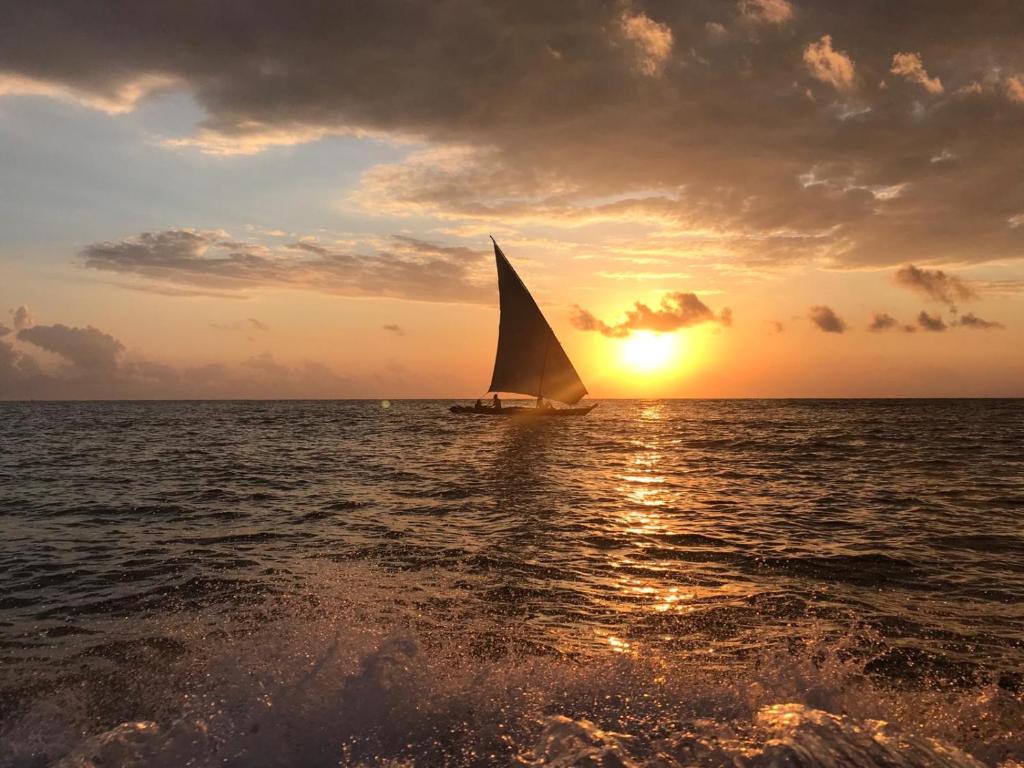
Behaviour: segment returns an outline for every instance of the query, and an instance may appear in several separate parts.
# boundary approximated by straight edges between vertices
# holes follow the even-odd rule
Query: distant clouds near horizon
[[[0,236],[0,264],[15,265],[0,292],[6,314],[0,334],[0,397],[31,387],[100,392],[102,375],[117,391],[247,391],[237,370],[282,391],[374,388],[372,369],[338,350],[303,367],[326,311],[287,311],[335,300],[349,332],[366,327],[389,348],[444,346],[456,331],[497,305],[488,233],[503,241],[560,332],[592,355],[637,331],[710,335],[738,361],[761,343],[811,356],[845,346],[873,366],[873,349],[919,348],[921,383],[937,365],[991,377],[996,390],[1015,386],[1024,294],[1024,185],[1020,184],[1024,123],[1024,6],[998,2],[909,4],[738,0],[734,2],[476,2],[337,4],[266,2],[248,6],[205,2],[100,4],[42,0],[23,7],[0,27],[0,106],[49,126],[37,105],[63,105],[73,120],[97,119],[57,156],[41,130],[13,132],[5,139],[63,159],[25,170],[21,185],[49,190],[57,236]],[[153,196],[139,215],[118,217],[107,193],[138,199],[137,181],[116,190],[122,169],[94,171],[90,144],[146,118],[125,159],[163,169],[177,162],[186,182],[152,173]],[[212,337],[204,361],[170,332],[148,337],[128,320],[141,296],[184,328],[195,306]],[[258,169],[279,162],[260,190],[284,188],[275,221],[248,218],[243,202]],[[305,187],[302,174],[318,178],[327,147],[353,147],[332,180]],[[81,302],[47,298],[55,274],[82,294]],[[981,373],[974,359],[984,349],[999,360],[999,372]],[[206,190],[213,198],[191,208],[183,200]],[[447,327],[427,330],[423,318],[444,316]],[[480,349],[473,363],[485,369],[491,350]],[[316,202],[321,220],[301,213]]]

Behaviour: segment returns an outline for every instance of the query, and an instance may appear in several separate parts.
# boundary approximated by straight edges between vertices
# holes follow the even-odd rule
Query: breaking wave
[[[123,663],[135,681],[135,694],[105,679],[110,699],[97,702],[83,685],[40,696],[0,733],[0,764],[19,767],[104,768],[111,766],[467,766],[490,765],[547,766],[918,766],[1019,768],[1024,751],[1024,704],[1014,692],[996,684],[975,688],[906,690],[867,675],[865,660],[835,641],[802,642],[789,653],[773,653],[743,660],[617,643],[609,643],[607,651],[571,655],[494,647],[482,654],[471,639],[416,626],[415,618],[389,623],[384,608],[350,603],[329,608],[277,605],[259,625],[228,622],[215,631],[175,627],[165,645],[174,660]],[[129,697],[134,715],[117,724]]]

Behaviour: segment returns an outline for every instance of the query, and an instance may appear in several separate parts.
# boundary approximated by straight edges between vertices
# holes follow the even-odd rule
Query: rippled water
[[[1024,759],[1024,401],[609,401],[584,418],[543,421],[451,416],[443,402],[0,403],[0,765],[335,765],[339,764],[700,765],[1011,765]]]

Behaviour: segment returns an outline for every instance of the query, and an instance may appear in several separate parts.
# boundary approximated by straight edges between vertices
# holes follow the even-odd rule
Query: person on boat
[[[502,405],[497,393],[494,393],[492,399],[492,406],[494,409],[499,411],[502,410]]]
[[[475,411],[479,411],[483,410],[484,407],[483,407],[481,399],[477,399],[473,407]]]

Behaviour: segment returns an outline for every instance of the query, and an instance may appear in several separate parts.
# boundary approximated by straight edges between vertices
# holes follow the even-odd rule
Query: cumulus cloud
[[[947,325],[941,317],[936,315],[931,315],[922,309],[917,318],[918,324],[923,330],[933,332],[942,332],[947,329]]]
[[[610,338],[625,338],[635,331],[653,331],[661,333],[671,332],[705,323],[716,322],[724,326],[730,326],[732,322],[732,311],[727,307],[717,316],[696,294],[677,292],[664,295],[658,308],[653,308],[642,302],[635,302],[633,309],[625,311],[626,319],[614,325],[610,325],[596,317],[589,311],[577,306],[571,318],[572,325],[580,330],[598,332]]]
[[[971,300],[977,298],[977,292],[966,282],[957,276],[949,274],[941,270],[930,270],[909,264],[900,268],[894,275],[895,282],[902,287],[922,294],[932,299],[952,305],[959,301]]]
[[[971,313],[968,313],[961,316],[957,321],[957,325],[977,330],[987,330],[1002,329],[1006,327],[998,322],[985,320]]]
[[[781,24],[791,19],[793,15],[792,5],[786,0],[740,0],[738,4],[741,15],[746,18],[761,23]]]
[[[113,337],[91,326],[85,328],[69,327],[62,324],[38,325],[20,330],[17,335],[18,339],[32,344],[60,356],[73,365],[86,371],[102,372],[116,370],[118,363],[118,358],[124,350],[124,345]]]
[[[482,265],[484,253],[461,247],[446,247],[403,236],[391,238],[369,255],[304,240],[271,248],[258,243],[236,240],[225,232],[178,229],[143,234],[122,240],[90,244],[80,252],[85,267],[130,277],[147,284],[177,289],[214,290],[230,294],[262,289],[294,289],[349,296],[378,296],[425,301],[481,303],[493,301],[493,288],[476,279],[476,269]],[[259,320],[248,324],[259,330]]]
[[[620,17],[620,29],[624,37],[635,46],[637,53],[637,67],[644,75],[653,76],[660,74],[672,50],[673,44],[673,36],[671,30],[665,25],[654,21],[642,13],[635,14],[625,13]]]
[[[34,319],[32,314],[28,307],[24,305],[20,305],[11,312],[15,330],[20,330],[31,327],[34,323]]]
[[[831,35],[826,34],[817,41],[807,45],[803,53],[803,59],[810,73],[819,80],[829,84],[839,91],[848,91],[854,86],[855,67],[851,58],[846,53],[834,50]]]
[[[847,324],[828,306],[819,305],[812,307],[809,311],[808,316],[811,322],[823,332],[842,334],[847,330]]]
[[[929,93],[935,95],[943,93],[944,89],[940,79],[936,77],[930,77],[924,67],[920,53],[898,53],[894,55],[890,72],[903,77],[922,86]]]

